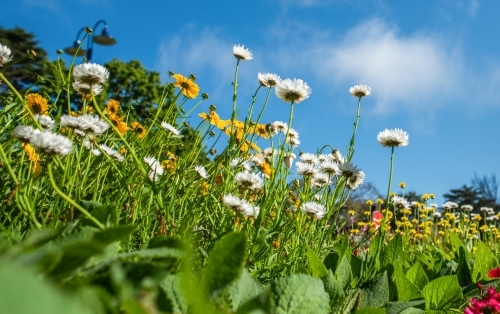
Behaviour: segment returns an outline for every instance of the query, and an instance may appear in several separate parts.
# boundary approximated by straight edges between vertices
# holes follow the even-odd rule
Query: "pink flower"
[[[500,278],[500,267],[496,267],[498,268],[492,269],[488,272],[488,276],[491,278]]]
[[[464,314],[472,314],[495,313],[500,313],[500,293],[496,291],[493,287],[488,288],[487,293],[481,300],[473,298],[470,301],[470,306],[465,308]]]

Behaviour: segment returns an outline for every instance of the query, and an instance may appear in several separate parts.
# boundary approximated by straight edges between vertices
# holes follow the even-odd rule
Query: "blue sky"
[[[376,140],[377,133],[387,128],[402,128],[410,134],[410,145],[396,150],[393,190],[398,191],[397,182],[406,181],[408,190],[437,194],[439,203],[443,202],[442,193],[469,183],[474,174],[483,175],[500,174],[499,152],[500,116],[500,43],[498,39],[500,2],[472,0],[402,1],[367,0],[363,1],[329,0],[180,1],[55,0],[20,0],[3,3],[0,13],[0,26],[8,28],[19,26],[34,33],[51,58],[56,58],[55,51],[71,45],[81,26],[93,26],[97,20],[105,19],[118,44],[112,47],[94,46],[93,62],[104,63],[114,58],[126,61],[138,58],[147,69],[159,71],[164,79],[168,70],[186,75],[194,73],[202,91],[210,95],[210,101],[196,111],[205,111],[211,103],[216,105],[221,116],[229,118],[232,104],[232,80],[236,61],[232,54],[232,45],[243,44],[254,52],[254,60],[240,63],[238,104],[243,115],[250,105],[251,97],[258,85],[257,72],[273,72],[284,78],[301,78],[313,89],[310,98],[296,106],[293,127],[299,131],[302,151],[314,152],[328,143],[345,153],[351,134],[356,111],[356,99],[348,93],[349,86],[365,84],[372,88],[372,95],[363,99],[354,161],[383,194],[387,188],[390,150],[379,145]],[[288,119],[289,106],[272,95],[263,122]],[[265,93],[258,94],[257,109],[264,103]]]

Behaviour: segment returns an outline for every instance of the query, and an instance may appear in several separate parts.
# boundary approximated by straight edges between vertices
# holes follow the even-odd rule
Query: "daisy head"
[[[41,131],[30,126],[23,125],[19,125],[15,127],[13,132],[13,136],[20,141],[25,143],[29,142],[34,135],[41,132]]]
[[[263,186],[263,181],[259,176],[254,173],[245,171],[241,172],[240,172],[235,175],[234,179],[238,186],[244,189],[257,190],[262,188]]]
[[[353,96],[360,98],[367,96],[371,94],[371,88],[366,85],[357,85],[350,88],[349,91]]]
[[[209,178],[208,177],[208,175],[206,171],[205,167],[204,167],[200,165],[194,167],[195,171],[199,174],[198,175],[205,179]]]
[[[314,202],[311,201],[301,204],[300,209],[304,212],[314,215],[315,217],[319,219],[323,218],[326,214],[326,209],[324,205]]]
[[[170,124],[164,121],[161,123],[161,127],[166,130],[175,135],[180,135],[180,131],[176,128]]]
[[[276,93],[277,97],[286,102],[297,104],[306,99],[310,96],[311,92],[311,88],[304,81],[300,79],[286,79],[276,84]]]
[[[268,73],[262,74],[264,73],[258,73],[258,79],[261,85],[261,86],[268,87],[275,87],[281,80],[281,78],[276,74]]]
[[[377,139],[380,144],[385,147],[398,147],[407,146],[409,142],[409,134],[401,129],[396,129],[398,128],[394,129],[386,129],[377,135]]]
[[[109,78],[109,74],[108,70],[104,67],[98,64],[92,63],[84,63],[74,67],[73,72],[73,76],[75,81],[85,83],[90,85],[101,84],[105,84]]]
[[[86,83],[79,81],[74,81],[72,85],[74,90],[79,94],[82,95],[83,98],[88,99],[92,97],[92,93],[94,96],[101,94],[101,93],[103,89],[101,85],[100,84],[96,84],[90,85]]]
[[[37,151],[50,155],[66,156],[72,151],[73,147],[71,140],[64,136],[47,131],[43,131],[45,132],[40,132],[33,135],[30,140],[30,144],[34,146]]]
[[[236,45],[234,46],[233,47],[233,55],[239,60],[251,60],[253,59],[253,55],[251,51],[247,48],[244,47],[244,45]]]
[[[403,209],[410,209],[410,203],[403,197],[397,196],[393,196],[395,197],[392,197],[391,201],[394,207],[400,210]]]
[[[11,51],[10,48],[4,45],[0,44],[0,67],[3,67],[3,65],[11,61],[12,59]]]

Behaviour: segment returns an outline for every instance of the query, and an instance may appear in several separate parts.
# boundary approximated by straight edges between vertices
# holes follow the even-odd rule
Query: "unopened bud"
[[[209,98],[209,95],[206,93],[202,93],[202,95],[201,95],[203,100],[205,100]]]

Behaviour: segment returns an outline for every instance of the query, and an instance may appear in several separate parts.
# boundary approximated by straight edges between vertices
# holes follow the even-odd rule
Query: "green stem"
[[[354,125],[354,129],[352,137],[350,142],[349,153],[348,151],[347,161],[350,162],[354,153],[354,149],[355,139],[357,129],[360,116],[360,109],[361,97],[358,98],[358,103],[356,119]]]
[[[54,179],[52,168],[52,165],[49,161],[48,166],[48,172],[50,181],[55,191],[64,199],[71,204],[76,208],[85,216],[97,225],[100,229],[104,229],[104,225],[100,222],[94,217],[91,214],[75,201],[72,199],[61,190],[59,188],[56,183]]]

